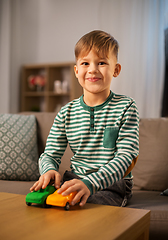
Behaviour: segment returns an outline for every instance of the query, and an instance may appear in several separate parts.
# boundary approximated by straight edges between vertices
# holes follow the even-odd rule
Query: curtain
[[[10,63],[10,32],[11,28],[10,23],[11,25],[10,16],[10,0],[1,0],[0,3],[0,113],[5,113],[10,111]]]
[[[166,12],[165,17],[165,72],[164,87],[163,94],[162,111],[162,116],[164,117],[168,117],[168,1],[166,1],[165,4],[165,10],[166,8],[165,14]]]
[[[20,83],[20,68],[21,64],[20,59],[20,41],[21,37],[20,30],[20,0],[0,0],[0,113],[15,113],[19,111]]]
[[[112,34],[118,41],[120,46],[119,57],[119,61],[122,66],[122,70],[120,76],[112,81],[111,89],[115,92],[133,97],[137,104],[141,118],[144,117],[161,117],[162,96],[163,94],[164,70],[165,61],[164,54],[164,41],[165,15],[168,14],[167,7],[164,0],[126,0],[128,1],[121,0],[115,1],[103,0],[101,4],[100,24],[101,28]],[[107,22],[111,23],[110,28]]]
[[[165,31],[165,72],[164,87],[163,96],[162,111],[162,116],[164,117],[168,117],[168,27]]]

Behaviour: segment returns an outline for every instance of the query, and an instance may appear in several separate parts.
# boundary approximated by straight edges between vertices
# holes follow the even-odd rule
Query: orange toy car
[[[58,188],[55,192],[47,197],[46,202],[47,205],[60,206],[65,208],[65,210],[69,210],[71,202],[72,202],[72,200],[76,194],[78,192],[73,192],[66,196],[62,196],[64,195],[58,193]]]

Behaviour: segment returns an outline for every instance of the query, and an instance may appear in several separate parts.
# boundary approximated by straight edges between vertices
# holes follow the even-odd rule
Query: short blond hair
[[[75,47],[75,53],[76,61],[79,57],[84,56],[85,56],[90,52],[91,48],[98,56],[104,57],[108,57],[110,52],[114,54],[118,60],[118,53],[119,45],[117,41],[114,37],[107,33],[103,31],[99,30],[95,30],[86,34],[82,37],[79,40],[76,44]]]

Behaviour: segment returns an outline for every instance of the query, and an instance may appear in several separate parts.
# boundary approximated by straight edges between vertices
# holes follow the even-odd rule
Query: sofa
[[[137,162],[132,172],[134,177],[133,195],[126,207],[131,208],[146,209],[151,210],[149,238],[151,240],[160,240],[168,239],[168,197],[164,191],[168,188],[168,118],[148,119],[140,119],[140,154]],[[7,120],[4,120],[3,115],[0,115],[0,150],[1,154],[0,165],[0,192],[5,192],[26,195],[29,191],[30,188],[39,176],[38,169],[38,157],[43,152],[48,134],[57,113],[51,113],[23,112],[15,115],[11,114],[7,115]],[[70,160],[72,153],[68,145],[63,157],[59,170],[62,176],[65,170],[69,170]],[[16,157],[14,153],[11,149],[14,144],[17,154]],[[12,119],[13,115],[17,119],[19,126]],[[13,163],[11,162],[10,157],[15,161],[17,157],[17,162]],[[19,148],[23,148],[24,155]],[[7,169],[12,165],[13,169]],[[13,128],[9,125],[13,123]],[[31,139],[29,139],[28,135],[31,135]],[[24,142],[25,146],[22,146],[22,142]],[[24,118],[22,123],[20,119]],[[35,124],[31,125],[34,120]],[[27,131],[28,126],[31,128]],[[4,148],[6,153],[3,154]],[[27,118],[31,116],[31,120]],[[16,136],[20,139],[20,143]],[[21,125],[25,127],[22,129]],[[12,140],[14,143],[12,146]],[[5,167],[7,168],[5,173]]]

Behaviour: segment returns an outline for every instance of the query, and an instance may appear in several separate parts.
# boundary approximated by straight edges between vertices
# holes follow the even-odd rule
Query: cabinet
[[[74,63],[58,63],[56,64],[45,64],[27,65],[23,66],[22,70],[21,85],[21,111],[37,111],[52,112],[57,111],[64,105],[70,101],[81,96],[82,94],[82,88],[79,84],[77,79],[74,73]]]

